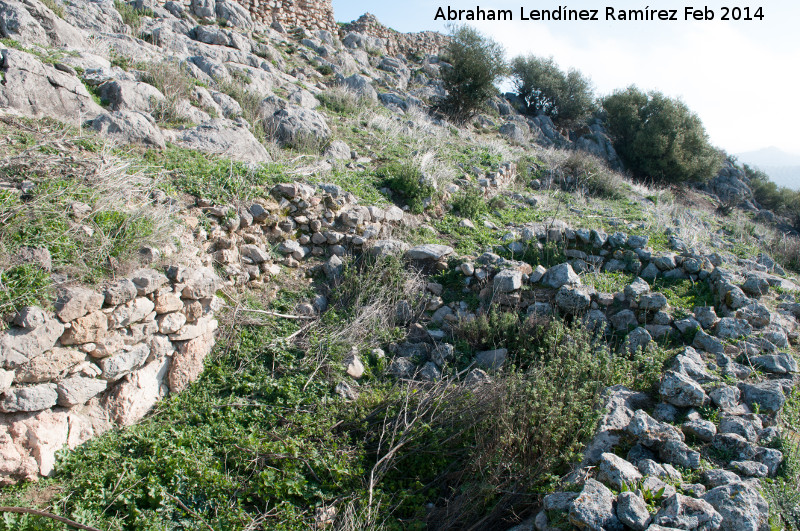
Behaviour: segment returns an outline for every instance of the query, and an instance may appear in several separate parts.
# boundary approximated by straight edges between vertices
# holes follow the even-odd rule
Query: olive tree
[[[511,64],[511,71],[517,93],[525,103],[527,114],[545,113],[556,123],[571,125],[587,118],[596,108],[595,98],[591,81],[578,71],[571,68],[566,74],[556,64],[552,58],[543,58],[530,55],[515,57]]]
[[[722,154],[711,145],[701,121],[682,101],[668,97],[657,91],[645,93],[634,86],[619,90],[604,98],[602,102],[608,129],[617,152],[636,175],[666,182],[678,183],[707,181],[719,171],[723,159]]]
[[[452,67],[442,69],[442,78],[447,94],[438,108],[457,120],[466,120],[478,111],[497,91],[495,83],[508,71],[502,46],[469,26],[460,26],[451,29],[451,39],[445,51],[445,56]]]

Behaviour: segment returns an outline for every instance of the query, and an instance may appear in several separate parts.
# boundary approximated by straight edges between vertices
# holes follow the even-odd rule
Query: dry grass
[[[136,265],[138,250],[146,244],[161,248],[170,241],[174,228],[171,220],[172,208],[152,200],[163,183],[159,176],[114,153],[109,145],[69,127],[47,121],[20,120],[6,117],[2,122],[3,130],[24,143],[22,149],[0,148],[0,179],[13,189],[29,182],[30,191],[24,196],[6,196],[0,207],[0,262],[8,265],[15,250],[21,246],[47,247],[52,255],[54,269],[77,279],[96,279],[99,272],[120,273]]]

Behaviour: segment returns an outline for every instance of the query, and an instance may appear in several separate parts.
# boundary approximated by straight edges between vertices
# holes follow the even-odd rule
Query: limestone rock
[[[107,389],[107,383],[105,380],[93,378],[87,378],[79,376],[73,376],[60,381],[57,388],[58,396],[58,404],[65,407],[70,407],[84,404],[92,398]]]
[[[575,273],[570,264],[565,263],[549,268],[542,278],[541,283],[545,286],[555,289],[557,289],[564,285],[581,286],[581,281],[577,274]]]
[[[170,392],[181,392],[191,383],[198,378],[203,369],[203,364],[205,359],[210,352],[214,344],[214,338],[213,333],[208,333],[191,340],[179,344],[176,352],[173,356],[168,378]]]
[[[13,328],[0,332],[0,366],[10,369],[25,363],[31,358],[51,349],[64,331],[64,325],[52,318],[35,328],[31,329]]]
[[[0,412],[6,413],[23,412],[34,412],[50,408],[56,405],[58,397],[56,384],[50,383],[45,383],[27,387],[13,387],[9,390],[5,392],[0,402]]]
[[[573,502],[569,512],[570,523],[581,529],[604,529],[608,531],[622,531],[623,526],[616,516],[614,506],[616,499],[608,488],[593,479],[587,480],[581,493]]]
[[[119,426],[129,426],[137,422],[149,412],[158,400],[167,394],[168,390],[165,383],[170,363],[170,358],[163,358],[153,360],[142,368],[132,373],[111,392],[106,398],[106,406],[109,412],[110,419]]]
[[[82,120],[94,117],[104,112],[103,108],[96,104],[82,82],[76,77],[57,70],[51,66],[42,64],[30,54],[13,49],[0,50],[2,57],[1,70],[5,79],[0,89],[0,107],[13,109],[22,114],[34,117],[49,116],[77,126]]]
[[[644,531],[648,526],[651,521],[651,517],[644,499],[639,495],[630,491],[619,493],[617,500],[616,514],[621,523],[636,531]]]
[[[94,312],[74,320],[71,324],[71,328],[66,331],[61,340],[61,345],[71,345],[91,343],[96,343],[103,340],[107,334],[109,323],[107,315],[101,311],[94,311]]]
[[[70,322],[89,313],[100,309],[105,298],[100,294],[88,289],[80,287],[69,287],[60,291],[54,305],[57,315],[62,322]]]
[[[709,400],[701,385],[689,377],[674,371],[667,371],[663,378],[660,390],[660,394],[665,401],[679,407],[701,407],[706,404]]]
[[[663,502],[662,507],[654,517],[653,522],[658,525],[680,529],[694,529],[710,531],[719,529],[723,519],[710,503],[701,499],[696,499],[676,493]]]
[[[139,144],[163,150],[166,146],[164,137],[152,117],[145,113],[138,111],[122,110],[102,114],[93,120],[90,127],[102,135],[124,144]]]
[[[405,254],[406,259],[420,261],[437,261],[453,253],[453,248],[448,246],[437,244],[426,244],[410,248]]]
[[[175,137],[176,142],[187,148],[209,153],[223,155],[234,160],[245,162],[270,162],[271,158],[267,150],[253,135],[248,128],[238,122],[220,119],[215,119],[206,123],[178,132]]]
[[[756,489],[745,483],[732,483],[716,487],[704,495],[703,499],[712,505],[723,517],[721,527],[722,531],[766,531],[770,529],[768,522],[768,507],[767,503]]]
[[[148,345],[140,344],[128,351],[119,353],[110,357],[102,359],[98,363],[102,371],[102,377],[107,380],[114,381],[119,379],[130,372],[139,367],[145,362],[150,353],[150,349]]]
[[[642,479],[642,474],[637,470],[635,466],[624,459],[612,453],[605,453],[601,455],[598,470],[598,480],[608,484],[617,490],[621,490],[624,485],[631,487],[639,480]]]

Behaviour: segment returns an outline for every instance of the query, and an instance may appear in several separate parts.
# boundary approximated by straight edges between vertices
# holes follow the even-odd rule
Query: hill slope
[[[430,110],[444,92],[440,72],[450,66],[435,54],[387,55],[401,45],[445,42],[440,37],[344,34],[264,26],[235,4],[24,3],[8,1],[4,9],[27,24],[3,27],[0,142],[0,308],[6,319],[0,334],[0,505],[37,509],[100,529],[483,529],[671,527],[797,526],[800,294],[800,241],[738,210],[721,217],[718,198],[691,190],[649,188],[607,168],[616,155],[601,125],[565,136],[545,117],[527,118],[498,96],[476,119],[458,125]],[[63,525],[42,515],[7,513],[0,529],[62,529]],[[736,180],[732,165],[719,188]]]

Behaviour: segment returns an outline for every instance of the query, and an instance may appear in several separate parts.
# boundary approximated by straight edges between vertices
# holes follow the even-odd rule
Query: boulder
[[[661,508],[653,518],[653,522],[658,525],[679,529],[687,529],[711,531],[719,529],[723,519],[710,503],[701,499],[693,498],[676,493],[664,501]]]
[[[636,531],[644,531],[648,526],[651,521],[651,516],[648,510],[645,500],[638,494],[631,491],[627,491],[619,494],[617,501],[616,513],[618,518],[623,524]]]
[[[105,112],[93,99],[79,78],[42,63],[32,55],[21,51],[9,48],[0,50],[0,73],[4,79],[0,87],[0,108],[12,109],[24,115],[38,118],[45,116],[53,118],[75,125],[80,125],[84,120],[93,118]]]
[[[84,404],[92,398],[107,389],[107,383],[105,380],[78,376],[73,376],[58,382],[57,392],[58,394],[58,405],[65,407],[71,407]]]
[[[615,504],[616,498],[610,490],[596,480],[588,479],[585,484],[582,491],[577,498],[573,501],[569,511],[569,522],[580,529],[603,529],[607,531],[622,531],[624,527],[617,517],[615,511]]]
[[[147,113],[152,112],[157,104],[165,100],[165,96],[156,88],[146,83],[126,80],[112,80],[102,84],[99,89],[100,96],[104,102],[107,102],[111,109],[115,111],[137,111]]]
[[[56,384],[50,383],[44,383],[26,387],[13,387],[5,392],[0,400],[0,412],[6,413],[25,412],[32,412],[39,411],[50,408],[56,405],[58,399],[57,388]]]
[[[598,468],[598,480],[603,482],[618,490],[622,490],[624,486],[633,487],[643,476],[635,466],[624,459],[612,453],[602,453]]]
[[[92,128],[102,135],[124,144],[139,144],[163,150],[166,146],[164,136],[150,115],[137,111],[124,110],[105,113],[94,119],[91,124]]]
[[[324,116],[316,111],[295,105],[289,105],[264,118],[264,123],[267,130],[271,132],[275,140],[283,146],[303,147],[307,143],[316,143],[321,144],[328,139],[331,133]]]
[[[425,244],[410,248],[405,254],[406,260],[421,261],[438,261],[447,256],[453,253],[453,248],[448,246],[437,244]]]
[[[770,529],[768,521],[768,505],[757,489],[746,483],[730,483],[716,487],[704,495],[703,499],[713,506],[722,517],[721,530],[726,531],[766,531]]]
[[[69,287],[61,290],[60,291],[54,305],[57,315],[61,321],[67,323],[94,311],[99,310],[102,306],[104,299],[103,295],[88,289],[81,287]]]
[[[6,369],[12,369],[27,362],[31,358],[51,349],[64,331],[64,325],[52,318],[48,318],[41,324],[32,329],[18,328],[14,327],[4,331],[0,331],[0,366]]]
[[[522,274],[519,270],[506,269],[501,271],[494,277],[493,288],[496,293],[509,293],[517,290],[522,287]]]
[[[591,297],[589,288],[583,286],[575,287],[568,285],[563,285],[556,294],[555,301],[559,308],[563,311],[569,314],[576,314],[587,310],[591,305]]]
[[[701,407],[707,404],[709,400],[701,385],[691,378],[683,374],[670,370],[664,376],[660,388],[660,394],[665,401],[679,407]]]
[[[752,384],[746,383],[739,383],[738,387],[742,393],[743,399],[745,403],[752,408],[756,407],[757,403],[759,410],[769,413],[779,412],[786,400],[781,383],[773,381],[767,381],[759,383]]]
[[[549,268],[542,278],[541,283],[545,286],[555,289],[558,289],[564,285],[581,286],[581,281],[577,274],[575,273],[570,264],[564,263]]]
[[[31,0],[0,0],[0,37],[12,39],[26,46],[47,46],[69,48],[82,48],[86,47],[86,41],[82,32],[57,15],[42,3]]]
[[[214,344],[214,338],[213,333],[209,333],[179,344],[176,352],[173,356],[172,361],[169,367],[168,380],[169,390],[174,393],[182,391],[198,378],[202,371],[204,366],[204,361],[210,352]]]
[[[175,138],[176,142],[188,148],[208,153],[217,154],[242,162],[268,162],[272,160],[267,150],[253,135],[250,130],[239,122],[221,119],[214,119],[204,124],[177,132]]]

